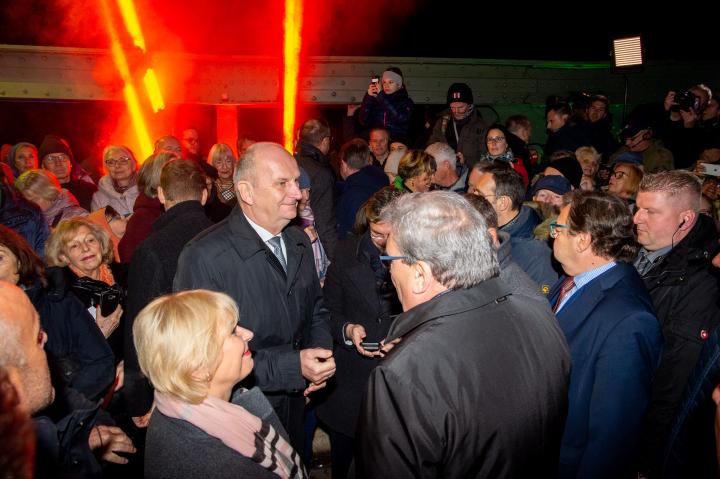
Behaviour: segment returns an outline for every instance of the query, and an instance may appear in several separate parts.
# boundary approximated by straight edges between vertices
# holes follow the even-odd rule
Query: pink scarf
[[[208,395],[202,403],[195,405],[180,400],[171,395],[155,391],[155,405],[160,412],[169,417],[186,421],[202,430],[209,435],[219,439],[227,446],[279,476],[283,478],[307,478],[306,474],[299,456],[288,442],[270,425],[252,414],[242,407]]]

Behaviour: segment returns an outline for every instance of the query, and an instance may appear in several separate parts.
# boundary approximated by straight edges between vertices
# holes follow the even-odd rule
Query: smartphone
[[[371,82],[375,84],[378,84],[379,82],[379,76],[374,76],[372,77],[371,78]]]
[[[376,342],[361,342],[360,344],[365,350],[370,352],[379,351],[381,347],[380,343]]]
[[[720,177],[720,165],[717,164],[701,163],[702,169],[702,174],[710,176]]]

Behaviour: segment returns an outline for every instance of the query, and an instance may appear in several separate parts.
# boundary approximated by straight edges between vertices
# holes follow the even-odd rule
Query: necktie
[[[553,308],[553,312],[557,311],[564,298],[571,289],[575,287],[574,279],[572,276],[568,276],[562,283],[558,297]]]
[[[638,260],[636,266],[637,272],[642,276],[644,276],[652,265],[652,264],[648,257],[646,253],[641,252]]]
[[[287,265],[285,257],[282,250],[281,243],[281,239],[278,235],[274,237],[270,238],[267,242],[280,262],[284,270],[287,271]]]

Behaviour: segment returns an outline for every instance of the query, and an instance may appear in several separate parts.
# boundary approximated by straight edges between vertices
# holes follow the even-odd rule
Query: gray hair
[[[171,160],[178,158],[178,155],[173,152],[167,151],[161,151],[161,152],[150,156],[143,164],[140,169],[137,180],[138,189],[144,193],[148,197],[153,198],[157,198],[157,189],[160,184],[161,175],[163,167]]]
[[[449,144],[442,142],[435,142],[426,147],[425,152],[431,155],[436,161],[437,165],[439,165],[444,161],[448,161],[453,169],[457,167],[457,156],[455,151]]]
[[[382,213],[382,220],[390,222],[393,240],[406,258],[405,263],[413,264],[422,261],[428,264],[435,279],[448,288],[469,288],[498,274],[499,266],[496,253],[491,240],[486,223],[478,211],[474,209],[466,199],[456,193],[441,191],[426,193],[415,193],[403,195],[388,206]]]

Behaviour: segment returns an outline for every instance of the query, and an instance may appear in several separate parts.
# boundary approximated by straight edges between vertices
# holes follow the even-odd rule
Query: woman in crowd
[[[515,171],[519,173],[522,177],[524,186],[527,187],[529,183],[528,173],[521,159],[515,156],[508,143],[509,133],[505,127],[498,124],[494,124],[488,128],[485,134],[484,143],[486,144],[487,152],[481,156],[481,160],[486,162],[499,161],[507,163],[511,165]]]
[[[49,354],[51,364],[57,367],[68,385],[81,393],[89,399],[96,400],[103,396],[114,379],[114,359],[112,351],[92,317],[75,296],[67,291],[61,281],[57,284],[48,284],[43,263],[24,239],[13,230],[0,224],[0,280],[7,281],[20,287],[25,291],[39,315],[42,327],[49,337],[45,348]]]
[[[398,167],[398,173],[394,179],[393,186],[398,190],[402,192],[425,192],[429,191],[432,184],[433,176],[437,168],[436,162],[432,156],[421,150],[410,150],[401,158]]]
[[[112,206],[109,205],[89,214],[86,218],[93,223],[101,227],[108,235],[112,243],[115,263],[120,263],[119,244],[126,231],[128,223],[128,218],[119,214]]]
[[[640,182],[643,177],[643,172],[640,167],[634,164],[626,163],[614,163],[612,170],[607,191],[613,193],[625,199],[632,205],[634,205]]]
[[[133,213],[128,221],[125,233],[119,244],[120,259],[124,263],[129,263],[137,246],[149,236],[152,231],[152,224],[163,214],[164,209],[157,196],[157,192],[163,167],[167,162],[178,158],[177,154],[170,152],[162,152],[151,156],[145,161],[140,169],[137,180],[137,186],[139,194],[133,206]]]
[[[212,146],[209,152],[207,161],[217,170],[218,177],[213,181],[213,187],[214,196],[213,201],[209,201],[206,209],[210,218],[213,222],[217,222],[227,217],[232,209],[238,203],[235,194],[233,178],[236,160],[231,149],[227,144],[219,143]]]
[[[150,478],[178,478],[191,477],[234,478],[307,477],[300,458],[289,444],[287,435],[269,402],[258,388],[233,390],[236,385],[252,372],[253,360],[249,345],[254,333],[239,326],[239,311],[235,302],[226,294],[202,290],[195,290],[160,297],[144,308],[135,319],[133,331],[140,367],[155,389],[155,408],[148,426],[145,455],[145,477]]]
[[[383,74],[381,79],[375,78],[371,82],[365,95],[360,109],[359,120],[362,125],[368,129],[381,126],[387,129],[393,139],[408,144],[407,138],[414,104],[407,91],[401,70],[396,67],[390,67]]]
[[[60,223],[48,240],[46,247],[46,259],[48,266],[60,268],[63,275],[73,291],[84,304],[97,323],[104,336],[108,338],[117,358],[122,358],[122,331],[112,334],[118,328],[123,310],[122,303],[124,284],[118,284],[114,277],[118,276],[122,282],[124,278],[117,264],[113,262],[113,249],[108,234],[100,227],[84,218],[74,218]],[[101,292],[106,303],[102,304],[98,298]]]
[[[77,199],[67,190],[61,187],[58,181],[52,173],[46,170],[35,169],[26,171],[16,179],[15,186],[27,200],[37,204],[43,213],[46,224],[51,228],[55,228],[60,221],[79,216],[84,216],[89,213],[79,205]]]
[[[299,186],[302,197],[298,202],[297,208],[298,214],[294,222],[303,229],[308,236],[312,245],[313,254],[315,262],[315,267],[321,286],[323,286],[326,274],[330,261],[319,238],[315,224],[314,212],[312,210],[310,203],[310,194],[311,184],[309,174],[302,168],[300,168]]]
[[[130,215],[133,211],[133,207],[139,192],[137,184],[137,162],[133,154],[127,147],[119,145],[110,145],[104,149],[102,157],[107,173],[98,183],[98,189],[93,196],[91,210],[94,211],[105,206],[110,205],[122,215]]]
[[[359,238],[340,241],[334,262],[329,267],[324,290],[326,304],[331,312],[332,324],[331,329],[335,342],[334,355],[337,367],[334,384],[325,403],[320,404],[317,411],[318,417],[328,427],[331,441],[332,475],[334,479],[346,477],[352,459],[355,429],[363,393],[370,374],[381,354],[376,348],[362,346],[363,342],[377,343],[385,337],[391,323],[391,317],[402,310],[387,269],[380,259],[380,255],[384,254],[390,225],[380,220],[382,211],[393,199],[401,196],[401,192],[391,187],[385,187],[374,194],[358,212],[356,227]]]
[[[576,159],[580,163],[583,173],[580,185],[581,189],[591,190],[595,189],[596,183],[596,176],[599,170],[600,162],[602,156],[593,146],[584,146],[577,149],[575,152]]]
[[[9,152],[8,162],[16,178],[26,171],[39,168],[38,151],[34,144],[26,142],[21,142],[14,145]]]

